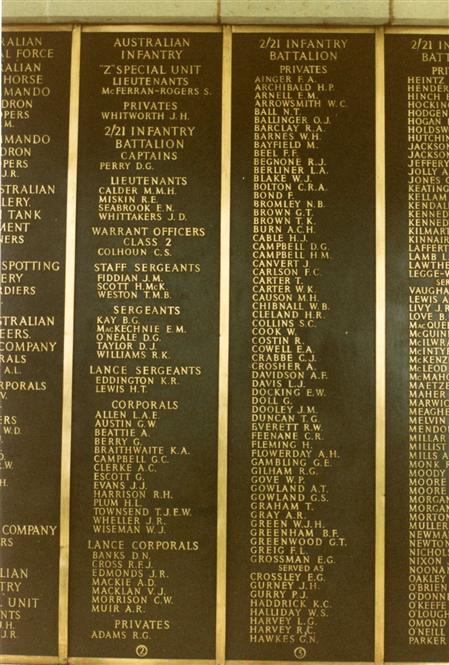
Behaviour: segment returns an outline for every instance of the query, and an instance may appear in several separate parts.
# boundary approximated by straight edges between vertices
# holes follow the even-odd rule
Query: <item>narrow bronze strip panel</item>
[[[377,665],[383,664],[384,644],[384,598],[385,576],[385,359],[385,192],[385,131],[384,76],[384,37],[382,27],[376,32],[376,543],[375,576],[375,660]]]
[[[232,54],[232,33],[230,27],[225,27],[223,31],[222,113],[221,211],[220,287],[220,329],[219,390],[219,437],[218,460],[217,553],[217,608],[216,655],[217,665],[223,665],[225,661],[226,631],[226,553],[227,531],[227,455],[228,433],[228,378],[229,356],[229,289],[230,267],[230,178],[231,140],[231,76]]]
[[[440,35],[448,35],[448,28],[446,27],[405,27],[401,27],[385,26],[384,31],[386,35],[395,34],[399,34],[407,35],[405,34]]]
[[[298,665],[299,662],[302,665],[374,665],[374,661],[324,661],[296,660],[294,661],[282,661],[282,665]],[[226,663],[230,665],[273,665],[273,661],[267,660],[227,660]],[[281,661],[277,661],[278,664]]]
[[[86,33],[99,33],[101,32],[124,33],[130,32],[147,33],[216,33],[224,31],[221,26],[206,25],[202,26],[194,26],[187,24],[183,25],[145,24],[118,24],[116,25],[90,25],[82,26],[82,31]]]
[[[69,603],[68,586],[69,564],[70,496],[71,438],[73,361],[74,292],[75,276],[76,209],[78,145],[78,127],[80,72],[80,28],[75,26],[72,37],[70,96],[69,137],[66,229],[66,264],[65,287],[63,390],[62,421],[61,489],[61,509],[59,603],[59,656],[62,661],[68,654],[68,607]]]
[[[54,24],[50,25],[34,24],[19,25],[4,24],[2,27],[2,32],[60,32],[72,32],[73,26],[69,24],[64,24],[58,25]]]
[[[62,665],[59,657],[51,656],[22,656],[1,654],[0,657],[0,663],[3,665]]]
[[[200,659],[193,660],[185,659],[156,659],[140,658],[136,659],[122,658],[89,658],[69,657],[68,660],[69,665],[136,665],[136,663],[144,665],[216,665],[216,660]]]
[[[376,32],[376,28],[370,27],[346,27],[312,26],[285,26],[273,25],[271,26],[243,25],[232,26],[233,33],[293,33],[302,33],[306,34],[311,33],[317,33],[334,34],[332,33],[346,34],[350,33],[357,34],[373,34]]]

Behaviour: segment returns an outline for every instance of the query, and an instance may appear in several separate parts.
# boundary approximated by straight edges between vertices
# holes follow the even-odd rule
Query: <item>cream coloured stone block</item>
[[[400,24],[405,25],[449,25],[449,0],[392,0],[391,11],[391,22],[396,25]]]
[[[39,5],[39,14],[34,10],[33,16],[41,21],[85,23],[217,23],[217,0],[49,0],[42,2],[30,2],[26,0],[4,0],[4,19],[12,21],[22,18],[30,20],[31,16],[32,5]]]
[[[27,1],[21,0],[3,0],[2,7],[2,16],[5,23],[11,22],[26,23],[34,23],[47,22],[47,6],[48,4],[46,0],[31,0]]]
[[[189,23],[216,22],[217,18],[217,0],[74,0],[49,0],[49,13],[52,17],[64,19],[77,19],[82,22],[115,22],[122,21],[128,23],[137,22],[158,23],[169,22],[180,23],[185,22]]]
[[[269,24],[361,24],[375,25],[388,23],[389,17],[389,0],[221,0],[221,18],[224,23]]]

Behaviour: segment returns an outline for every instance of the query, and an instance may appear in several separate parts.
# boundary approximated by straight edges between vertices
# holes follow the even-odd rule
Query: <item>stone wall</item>
[[[278,24],[317,25],[321,24],[372,25],[449,25],[449,0],[3,0],[3,19],[5,23],[168,23]]]

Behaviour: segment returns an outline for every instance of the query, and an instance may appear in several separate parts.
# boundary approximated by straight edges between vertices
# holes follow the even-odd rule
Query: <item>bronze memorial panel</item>
[[[167,32],[94,32],[82,35],[76,273],[71,522],[69,656],[213,659],[215,655],[216,527],[217,457],[221,106],[221,33]]]
[[[57,655],[60,521],[61,417],[62,402],[66,204],[71,33],[4,31],[2,38],[2,179],[0,355],[1,359],[0,486],[1,524],[0,547],[0,631],[3,654]],[[51,113],[58,104],[58,115]]]
[[[235,35],[233,40],[231,290],[228,548],[227,657],[240,660],[369,660],[373,659],[374,551],[374,292],[375,275],[374,82],[374,39],[372,34],[272,33]]]
[[[386,36],[386,161],[387,267],[387,470],[386,648],[387,660],[414,662],[447,662],[449,657],[449,579],[449,509],[447,489],[448,478],[449,376],[448,364],[449,336],[449,37],[445,35],[406,34]]]
[[[449,657],[448,429],[449,425],[449,30],[349,28],[176,26],[74,26],[6,27],[2,40],[2,113],[0,331],[0,636],[2,665],[94,665],[127,662],[206,663],[288,661],[331,663],[446,663]]]

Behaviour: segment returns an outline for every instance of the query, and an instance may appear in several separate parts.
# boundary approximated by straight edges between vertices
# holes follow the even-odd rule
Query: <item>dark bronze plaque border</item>
[[[62,408],[60,515],[59,601],[58,616],[58,656],[32,656],[0,654],[0,662],[9,665],[23,664],[36,665],[57,665],[66,661],[63,643],[67,640],[64,625],[64,606],[68,606],[66,583],[68,570],[68,536],[69,514],[69,498],[64,482],[70,472],[70,449],[71,429],[69,424],[67,430],[66,412],[68,407],[71,411],[71,346],[73,342],[73,326],[70,320],[70,307],[73,314],[73,299],[70,295],[70,283],[74,275],[74,239],[71,244],[72,233],[74,229],[76,210],[76,164],[78,121],[78,105],[77,90],[79,86],[79,65],[76,44],[80,28],[70,24],[65,25],[19,24],[2,26],[3,33],[30,32],[70,32],[72,36],[69,96],[69,119],[67,187],[65,268],[64,305],[64,332],[63,349]]]
[[[384,637],[384,547],[385,512],[385,437],[384,433],[385,411],[385,386],[384,382],[385,370],[385,338],[378,332],[385,329],[385,216],[384,173],[385,169],[384,108],[384,59],[384,28],[372,26],[330,25],[254,25],[232,25],[232,34],[300,33],[305,34],[323,33],[336,34],[371,34],[375,36],[375,131],[375,212],[376,228],[375,269],[376,273],[375,294],[376,306],[375,335],[376,339],[375,346],[376,359],[375,372],[376,385],[375,396],[376,413],[375,420],[375,453],[376,459],[375,480],[375,596],[374,600],[375,614],[374,636],[375,656],[372,661],[340,661],[302,660],[298,661],[248,660],[227,659],[226,663],[234,665],[271,665],[275,664],[292,665],[299,663],[306,665],[385,665],[383,649]],[[417,665],[434,665],[429,662]],[[377,361],[380,353],[381,359]]]
[[[414,26],[387,26],[382,29],[383,36],[392,35],[444,35],[449,37],[449,27],[441,26],[430,27],[424,26]],[[384,486],[383,490],[384,498],[383,520],[384,542],[381,554],[384,560],[383,581],[383,615],[385,618],[385,559],[386,555],[385,546],[385,503],[386,485],[385,478],[386,454],[386,449],[384,446],[383,475],[383,482]],[[384,138],[383,139],[384,150],[383,159],[384,164],[382,177],[383,199],[383,214],[385,220],[386,208],[386,190],[385,155],[385,105],[383,101],[382,109]],[[382,328],[383,342],[383,357],[385,365],[383,370],[386,370],[386,326]],[[445,665],[444,661],[420,661],[422,662],[413,661],[413,665]],[[386,419],[385,394],[386,393],[385,374],[384,372],[384,386],[383,391],[384,397],[383,426],[385,431]],[[398,665],[404,661],[385,660],[383,658],[379,665]],[[383,99],[385,100],[385,59],[384,55],[382,59],[383,77]],[[384,283],[383,293],[384,299],[384,310],[386,310],[386,283]],[[385,639],[385,634],[382,630],[382,647],[384,655]],[[386,264],[384,255],[383,268],[386,274]],[[385,40],[383,39],[383,50],[385,47]],[[376,567],[377,565],[377,551],[376,553]]]
[[[226,475],[222,476],[227,466],[221,462],[226,461],[226,430],[222,429],[227,425],[227,307],[221,303],[227,301],[229,289],[226,279],[226,267],[228,263],[226,256],[226,229],[229,229],[229,195],[224,194],[230,189],[230,151],[230,138],[225,129],[228,112],[230,132],[230,110],[226,112],[226,105],[222,93],[222,127],[221,160],[222,171],[221,182],[222,191],[221,198],[220,225],[222,232],[220,240],[220,319],[219,323],[220,337],[219,362],[218,418],[217,503],[217,535],[216,640],[215,659],[178,659],[90,657],[67,655],[67,642],[65,656],[61,657],[58,665],[133,665],[138,662],[147,665],[217,665],[220,661],[220,647],[224,640],[224,625],[220,619],[225,607],[225,591],[218,573],[227,564],[223,556],[224,549],[223,540],[226,536]],[[222,80],[223,90],[230,89],[230,70],[226,66],[226,53],[230,51],[230,28],[213,25],[167,24],[92,24],[73,28],[80,30],[80,39],[84,33],[175,33],[224,33],[222,59],[223,67]],[[68,624],[69,599],[67,597],[65,620]],[[68,423],[70,438],[72,425],[70,408],[70,419]],[[80,74],[78,70],[78,96],[80,83]],[[73,291],[75,287],[75,274],[73,274]],[[73,368],[73,348],[70,372]],[[75,253],[75,243],[73,239],[73,253]],[[72,328],[72,346],[74,332]],[[225,37],[229,35],[227,44]],[[224,652],[222,665],[224,665]]]

